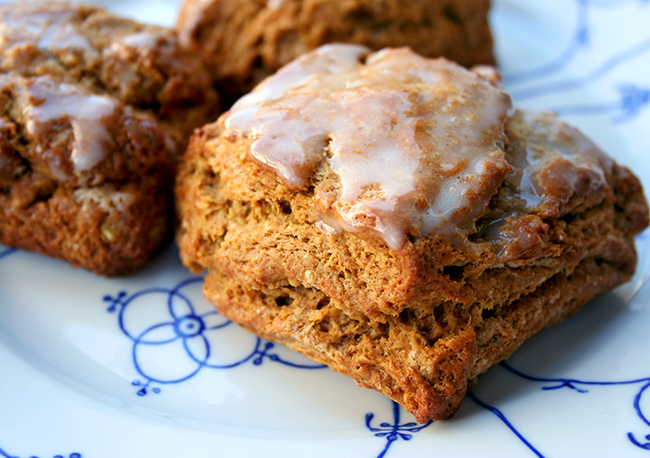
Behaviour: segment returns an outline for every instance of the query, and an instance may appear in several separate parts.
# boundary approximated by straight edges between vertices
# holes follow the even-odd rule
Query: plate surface
[[[367,457],[637,457],[650,456],[650,332],[650,232],[638,236],[639,268],[632,282],[589,304],[580,314],[532,338],[505,364],[496,367],[480,381],[453,420],[420,425],[391,401],[285,348],[258,339],[220,317],[201,296],[200,281],[181,266],[174,248],[170,248],[143,271],[127,279],[107,280],[36,254],[0,248],[0,457],[89,458],[254,456]],[[622,163],[631,167],[650,190],[650,156],[647,152],[650,135],[650,2],[643,0],[494,0],[492,19],[504,84],[520,107],[556,110]],[[178,6],[177,1],[151,0],[138,2],[105,0],[112,11],[146,21],[172,25]]]

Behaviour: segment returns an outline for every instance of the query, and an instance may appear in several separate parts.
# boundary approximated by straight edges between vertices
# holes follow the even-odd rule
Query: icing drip
[[[284,0],[268,0],[267,3],[268,8],[272,10],[277,10],[281,8],[284,2]]]
[[[607,185],[607,176],[611,174],[613,163],[599,148],[577,130],[560,121],[555,114],[517,111],[506,125],[506,132],[510,141],[506,151],[507,160],[514,166],[514,170],[506,179],[497,197],[498,203],[496,208],[503,213],[490,214],[479,229],[479,236],[482,240],[491,241],[499,258],[504,262],[520,258],[542,241],[540,237],[548,228],[542,219],[560,217],[572,209],[573,198],[584,199],[597,192]]]
[[[135,197],[132,193],[116,191],[111,185],[104,185],[99,187],[89,188],[82,188],[75,190],[74,194],[75,200],[83,205],[96,204],[98,207],[107,212],[114,208],[121,212],[126,210],[133,204]]]
[[[27,80],[27,85],[19,94],[26,123],[26,131],[33,136],[39,136],[51,122],[64,119],[68,121],[72,129],[74,140],[70,157],[75,174],[89,170],[103,160],[106,154],[106,146],[113,141],[104,124],[105,118],[110,117],[116,109],[115,102],[108,97],[91,94],[74,85],[57,82],[50,77],[40,77]],[[56,175],[61,173],[56,170],[52,170]]]
[[[559,203],[575,194],[583,195],[606,184],[606,175],[610,173],[613,161],[608,157],[594,144],[577,130],[560,121],[556,115],[551,113],[539,113],[519,110],[513,117],[506,128],[511,141],[508,151],[508,159],[514,164],[518,173],[513,176],[511,180],[518,194],[525,202],[524,209],[542,212],[550,210],[549,206],[555,208]]]

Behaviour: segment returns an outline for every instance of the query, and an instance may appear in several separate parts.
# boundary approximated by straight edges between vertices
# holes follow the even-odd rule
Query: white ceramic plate
[[[172,247],[141,273],[127,279],[107,280],[32,253],[0,249],[0,457],[87,458],[256,456],[363,457],[637,457],[650,456],[650,332],[650,237],[647,231],[638,238],[639,268],[633,282],[591,303],[575,317],[534,337],[505,364],[485,375],[453,420],[420,425],[391,401],[284,348],[257,339],[221,318],[201,296],[200,281],[181,266]],[[646,151],[650,133],[650,2],[642,0],[495,0],[492,20],[505,84],[520,106],[557,109],[621,162],[632,167],[650,190],[650,161]],[[171,24],[178,8],[175,1],[154,0],[139,2],[105,0],[110,9],[142,20]]]

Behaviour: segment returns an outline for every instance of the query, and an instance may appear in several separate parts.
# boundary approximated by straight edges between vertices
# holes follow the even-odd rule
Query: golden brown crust
[[[629,277],[613,266],[593,258],[586,258],[572,271],[559,273],[528,294],[507,306],[497,307],[489,318],[459,318],[454,304],[437,308],[415,319],[410,317],[413,310],[408,309],[399,317],[388,317],[384,323],[350,317],[319,291],[299,287],[285,287],[269,293],[245,289],[214,269],[207,275],[204,293],[223,315],[264,338],[279,342],[354,379],[362,387],[376,389],[401,404],[421,422],[450,418],[460,406],[469,384],[496,363],[508,357],[528,338],[546,326],[559,322],[576,312],[590,299],[605,292]]]
[[[155,119],[109,99],[99,99],[113,108],[110,115],[88,128],[86,136],[96,129],[106,136],[92,153],[100,153],[97,164],[85,170],[76,171],[73,151],[81,152],[72,123],[77,121],[74,116],[60,116],[37,124],[38,116],[27,114],[49,103],[55,103],[62,83],[50,77],[23,78],[14,74],[0,75],[0,239],[3,244],[58,257],[103,275],[123,275],[133,272],[151,257],[166,235],[169,221],[170,190],[175,164],[175,156]],[[77,86],[67,85],[81,103],[92,104],[94,95]],[[37,92],[44,87],[48,88],[47,96],[55,99],[38,104],[42,99],[30,99],[30,90]]]
[[[211,85],[211,78],[200,59],[180,46],[173,31],[162,27],[147,25],[114,15],[96,6],[77,3],[50,1],[33,1],[0,5],[0,20],[4,25],[0,35],[0,71],[17,73],[24,76],[36,76],[51,75],[71,83],[80,84],[97,94],[108,94],[126,104],[153,114],[178,145],[179,152],[183,150],[194,128],[214,119],[219,112],[218,98]]]
[[[185,0],[180,12],[177,28],[182,44],[197,52],[201,52],[216,76],[220,86],[231,103],[261,80],[300,55],[326,43],[341,42],[362,44],[376,50],[386,47],[408,46],[422,55],[432,57],[444,56],[465,66],[494,63],[491,34],[487,19],[489,0],[456,0],[452,1],[392,0],[379,2],[371,0],[349,0],[333,2],[325,0],[213,0],[209,1]]]
[[[648,211],[638,180],[626,169],[615,165],[607,187],[586,208],[575,199],[571,211],[558,218],[547,218],[535,232],[534,249],[522,250],[508,264],[498,263],[491,251],[456,250],[434,236],[415,239],[402,251],[390,250],[384,245],[347,234],[329,236],[316,228],[307,193],[290,193],[275,176],[249,159],[245,149],[219,138],[220,125],[210,125],[199,131],[189,147],[177,184],[176,195],[182,221],[178,240],[184,262],[195,270],[209,269],[204,292],[222,314],[260,336],[279,341],[355,379],[360,385],[377,389],[399,402],[421,422],[448,417],[459,407],[469,382],[512,353],[526,338],[574,313],[589,300],[631,277],[636,261],[632,236],[648,225]]]
[[[128,209],[121,210],[110,204],[104,204],[101,199],[90,198],[84,199],[70,187],[50,185],[54,188],[43,192],[28,204],[21,202],[17,205],[15,201],[20,200],[24,191],[34,193],[35,181],[43,178],[31,173],[15,185],[10,195],[0,194],[0,241],[6,245],[38,252],[46,255],[63,259],[77,267],[82,267],[105,276],[127,275],[135,271],[151,258],[166,235],[169,221],[167,195],[159,177],[151,176],[122,185],[108,185],[98,188],[105,198],[118,193],[127,194],[131,197]]]
[[[125,275],[134,271],[150,259],[167,235],[172,216],[171,191],[177,158],[195,127],[206,122],[218,111],[217,100],[210,77],[199,59],[179,46],[172,30],[137,23],[111,14],[97,7],[75,3],[39,1],[0,5],[0,234],[0,243],[58,257],[103,275]]]

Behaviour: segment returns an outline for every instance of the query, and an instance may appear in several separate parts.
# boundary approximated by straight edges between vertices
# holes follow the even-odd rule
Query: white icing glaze
[[[510,142],[505,156],[514,167],[512,174],[508,176],[498,198],[500,204],[496,209],[505,212],[490,215],[479,229],[479,239],[492,242],[494,251],[502,263],[524,258],[526,251],[533,249],[541,240],[540,235],[545,229],[544,218],[558,218],[571,208],[566,206],[572,197],[585,197],[607,185],[607,176],[611,173],[613,161],[577,130],[560,121],[555,114],[523,111],[518,110],[508,122],[506,129]]]
[[[371,55],[366,47],[353,45],[326,45],[286,66],[236,103],[225,120],[227,135],[246,135],[251,140],[249,155],[277,173],[289,188],[303,189],[309,185],[315,172],[325,160],[341,182],[335,204],[316,196],[324,221],[335,229],[357,232],[369,231],[378,234],[393,248],[401,248],[408,234],[426,234],[434,230],[444,233],[467,230],[483,212],[488,200],[500,183],[492,181],[496,171],[510,168],[503,158],[503,128],[511,106],[509,97],[479,76],[445,60],[423,59],[407,49],[387,49]]]
[[[77,32],[75,28],[72,24],[65,24],[61,26],[49,25],[44,28],[38,42],[38,47],[42,49],[47,49],[64,50],[69,48],[82,50],[91,54],[95,54],[95,50],[91,46],[87,39]]]
[[[151,30],[135,33],[117,38],[112,44],[108,51],[116,53],[124,53],[129,54],[131,49],[155,49],[162,46],[168,46],[172,44],[172,34],[166,34],[166,29],[153,29]]]
[[[134,34],[128,35],[121,38],[120,42],[127,46],[137,48],[155,48],[158,44],[160,40],[165,38],[161,34],[149,32],[142,32]]]
[[[276,10],[280,9],[282,5],[284,2],[284,0],[268,0],[267,2],[267,6],[269,9]]]
[[[519,211],[510,211],[493,220],[479,229],[479,233],[484,240],[488,240],[492,243],[498,258],[502,262],[508,262],[514,259],[520,259],[526,251],[536,246],[539,240],[538,232],[543,229],[544,223],[540,218],[532,217]]]
[[[561,197],[552,195],[552,189],[546,187],[541,172],[552,166],[554,161],[561,159],[569,162],[571,166],[562,168],[558,177],[559,168],[554,171],[554,180],[560,180],[574,192],[580,192],[579,171],[586,172],[590,179],[590,188],[595,189],[606,184],[606,177],[611,171],[613,161],[592,142],[576,129],[560,121],[555,114],[519,110],[507,126],[513,141],[509,158],[521,172],[516,184],[518,194],[525,202],[526,210],[535,209],[547,201]]]
[[[48,77],[40,77],[27,80],[27,86],[19,95],[28,133],[33,136],[38,136],[49,122],[67,119],[73,131],[74,141],[70,157],[75,173],[79,174],[92,168],[105,158],[106,152],[106,145],[113,141],[104,124],[104,120],[114,113],[116,106],[114,101],[107,97],[90,94],[71,84],[61,84]]]
[[[97,55],[96,51],[71,21],[74,16],[74,12],[68,11],[54,11],[45,13],[30,9],[29,4],[16,5],[5,17],[0,25],[0,36],[10,42],[16,42],[21,46],[26,42],[31,44],[44,51],[62,51],[70,49],[79,50],[89,57],[93,57]]]

